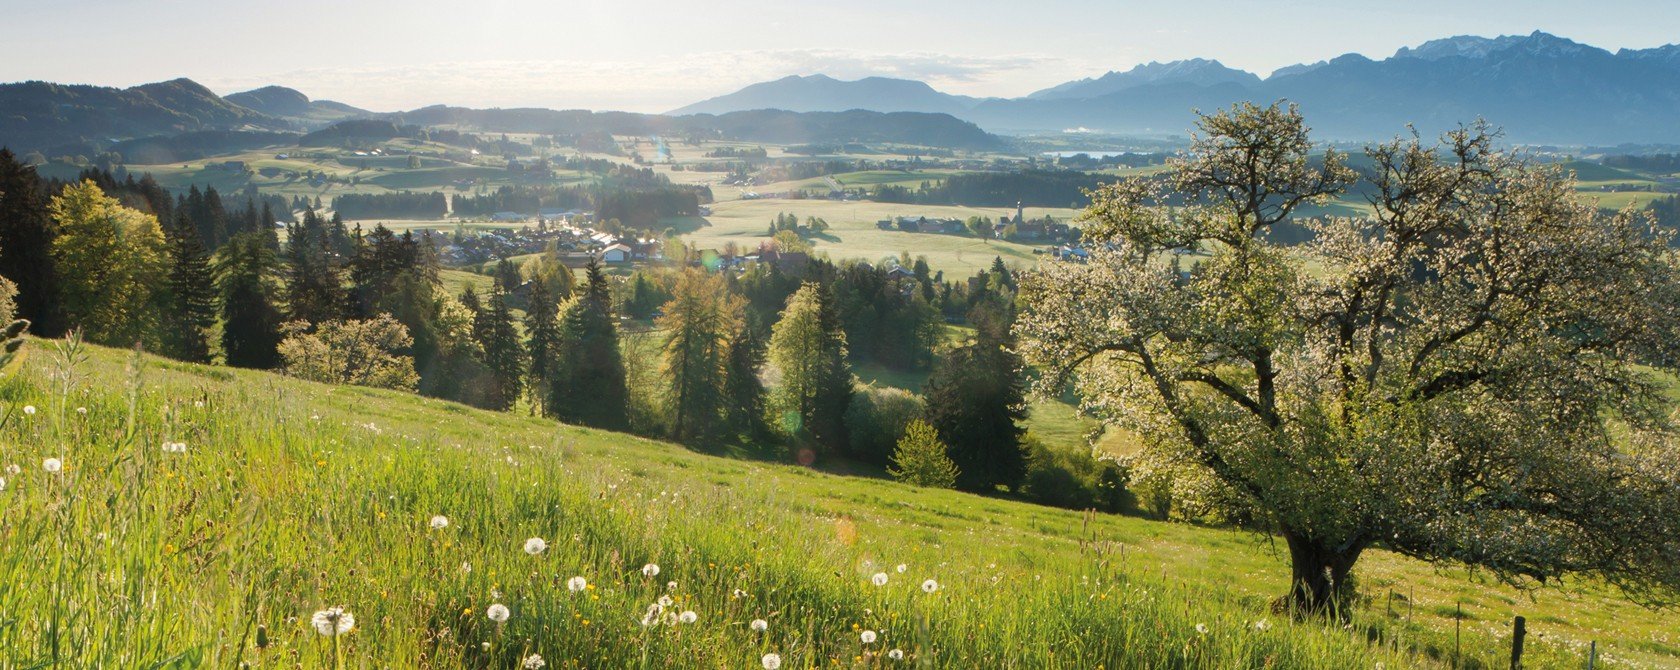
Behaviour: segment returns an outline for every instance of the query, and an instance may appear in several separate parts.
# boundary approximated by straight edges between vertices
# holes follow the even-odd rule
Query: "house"
[[[622,243],[615,243],[605,248],[601,253],[602,260],[607,263],[626,263],[632,261],[633,249],[629,246]]]
[[[894,267],[887,272],[887,276],[891,279],[897,280],[914,279],[916,274],[911,270],[905,268],[900,265]]]

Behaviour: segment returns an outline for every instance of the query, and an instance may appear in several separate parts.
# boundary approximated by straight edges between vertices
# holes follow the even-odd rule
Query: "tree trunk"
[[[1341,620],[1350,619],[1354,592],[1350,571],[1364,547],[1358,543],[1339,546],[1298,533],[1284,532],[1284,537],[1290,550],[1292,567],[1292,583],[1288,595],[1278,601],[1275,608],[1298,618],[1310,616],[1331,616]]]

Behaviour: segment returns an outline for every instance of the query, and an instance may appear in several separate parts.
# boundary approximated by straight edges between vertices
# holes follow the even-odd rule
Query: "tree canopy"
[[[1284,537],[1290,550],[1295,582],[1285,602],[1300,612],[1335,611],[1362,551],[1377,546],[1426,560],[1477,567],[1515,586],[1534,586],[1572,575],[1599,577],[1645,603],[1671,602],[1680,588],[1680,460],[1660,374],[1675,369],[1680,330],[1680,264],[1661,234],[1632,212],[1608,216],[1578,202],[1570,176],[1496,147],[1497,135],[1480,125],[1450,132],[1437,145],[1406,137],[1365,150],[1373,168],[1362,178],[1335,152],[1316,152],[1297,110],[1244,104],[1201,119],[1192,147],[1165,180],[1126,180],[1099,190],[1082,217],[1093,251],[1088,263],[1050,263],[1023,277],[1017,333],[1025,360],[1045,372],[1037,388],[1053,394],[1074,380],[1089,412],[1143,435],[1149,446],[1133,467],[1170,469],[1203,482],[1208,503]],[[1284,249],[1267,239],[1266,231],[1304,206],[1343,193],[1359,179],[1373,212],[1368,217],[1320,219],[1305,254]],[[1188,269],[1181,261],[1185,252],[1199,252]]]

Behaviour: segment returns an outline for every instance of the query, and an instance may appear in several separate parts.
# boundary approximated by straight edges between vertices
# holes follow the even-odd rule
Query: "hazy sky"
[[[1672,0],[1450,0],[1120,1],[1044,0],[849,0],[822,2],[703,0],[550,0],[525,2],[416,0],[56,0],[52,2],[0,0],[1,81],[40,80],[122,86],[186,76],[224,94],[268,84],[290,85],[317,99],[333,99],[382,112],[431,104],[612,109],[658,112],[774,77],[822,72],[843,78],[879,75],[923,79],[944,91],[973,95],[1017,96],[1062,82],[1148,62],[1206,56],[1263,75],[1278,67],[1356,52],[1381,59],[1401,47],[1449,35],[1525,34],[1538,29],[1606,49],[1652,47],[1680,40],[1680,3]]]

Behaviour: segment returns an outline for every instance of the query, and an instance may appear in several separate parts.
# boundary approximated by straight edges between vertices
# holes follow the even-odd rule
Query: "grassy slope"
[[[1649,615],[1590,589],[1543,593],[1536,601],[1377,551],[1360,565],[1364,591],[1383,594],[1392,585],[1413,599],[1390,617],[1379,604],[1366,607],[1352,632],[1294,625],[1265,613],[1267,597],[1283,591],[1285,571],[1274,547],[1242,533],[1076,513],[697,454],[663,443],[387,392],[312,384],[260,373],[146,360],[132,410],[125,399],[124,351],[99,349],[75,369],[66,393],[49,389],[53,344],[33,341],[25,371],[0,385],[0,401],[41,408],[0,428],[0,459],[24,467],[0,495],[0,664],[28,666],[57,654],[67,666],[145,667],[174,658],[193,664],[326,667],[333,648],[307,628],[308,614],[326,605],[345,604],[360,622],[339,651],[350,667],[510,667],[524,652],[539,651],[553,667],[749,667],[766,649],[781,653],[790,668],[878,661],[858,642],[857,626],[882,631],[874,650],[900,647],[938,667],[1433,667],[1450,652],[1452,603],[1464,601],[1466,656],[1491,667],[1505,654],[1495,639],[1513,610],[1530,616],[1530,667],[1581,667],[1580,642],[1595,637],[1610,657],[1673,664],[1675,618]],[[643,628],[636,623],[650,602],[666,592],[701,617],[695,626]],[[496,627],[482,613],[498,600],[513,609],[513,619]],[[531,535],[547,538],[552,548],[537,558],[518,549]],[[595,586],[580,596],[567,593],[562,582],[577,573]],[[65,458],[65,474],[48,475],[38,465],[48,455]],[[743,624],[759,616],[772,621],[768,635],[753,635]],[[186,440],[188,454],[162,453],[164,440]],[[266,626],[269,649],[254,648],[255,625]],[[427,530],[433,514],[449,515],[449,529]],[[866,581],[879,568],[892,574],[885,588]],[[664,567],[656,580],[637,571],[647,561]],[[943,586],[930,596],[916,586],[931,577]],[[129,413],[140,418],[131,438],[125,426]]]

